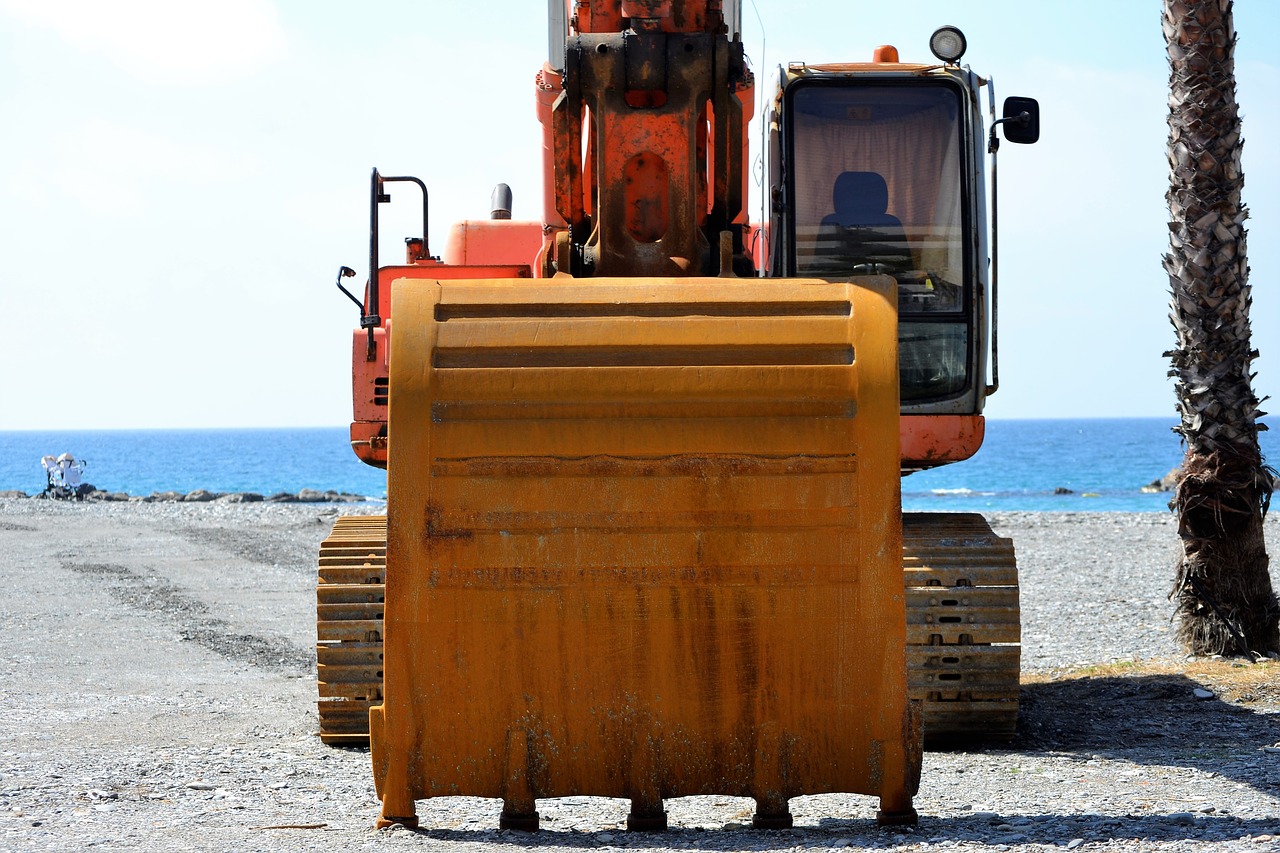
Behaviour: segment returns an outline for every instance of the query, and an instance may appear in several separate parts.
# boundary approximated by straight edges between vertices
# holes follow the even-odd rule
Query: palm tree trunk
[[[1250,347],[1250,298],[1244,222],[1241,125],[1235,95],[1234,60],[1235,35],[1231,0],[1163,0],[1163,25],[1170,65],[1169,161],[1171,250],[1163,259],[1171,290],[1171,320],[1176,330],[1177,348],[1169,352],[1186,450],[1182,478],[1174,498],[1182,544],[1174,591],[1180,642],[1194,654],[1242,654],[1280,651],[1280,605],[1272,588],[1263,536],[1263,520],[1273,487],[1272,473],[1261,457],[1258,440],[1259,401],[1251,387],[1250,363],[1259,354]]]

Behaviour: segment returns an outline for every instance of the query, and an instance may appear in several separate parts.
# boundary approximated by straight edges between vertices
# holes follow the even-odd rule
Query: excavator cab
[[[790,69],[782,95],[776,167],[782,178],[774,196],[775,233],[782,245],[774,260],[775,274],[832,277],[886,273],[897,279],[900,320],[900,392],[903,403],[950,398],[966,393],[974,401],[976,352],[972,352],[976,274],[976,246],[969,246],[967,224],[977,216],[965,178],[974,166],[963,157],[972,147],[965,90],[949,77],[900,80],[810,70],[804,66]]]
[[[775,276],[817,276],[831,280],[871,274],[890,274],[897,282],[900,393],[903,422],[903,473],[967,458],[981,445],[981,414],[985,397],[995,389],[986,380],[992,338],[987,306],[993,295],[988,238],[980,93],[990,82],[954,64],[910,65],[898,62],[895,50],[882,48],[873,62],[836,65],[792,65],[782,72],[773,107],[770,161],[769,273]],[[1038,110],[1033,98],[1011,98],[1006,106],[1009,141],[1032,142],[1038,134]]]

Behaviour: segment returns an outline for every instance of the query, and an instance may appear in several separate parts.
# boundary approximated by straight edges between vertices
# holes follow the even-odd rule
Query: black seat
[[[833,189],[834,212],[821,219],[813,266],[815,270],[844,274],[893,273],[910,269],[914,266],[901,221],[887,212],[888,188],[884,178],[876,172],[846,171],[838,176]]]

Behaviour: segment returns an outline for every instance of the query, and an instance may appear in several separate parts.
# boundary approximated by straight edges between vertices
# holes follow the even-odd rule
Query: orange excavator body
[[[754,80],[744,61],[735,4],[708,0],[551,0],[553,54],[536,79],[545,161],[542,221],[509,220],[510,201],[495,204],[495,219],[455,225],[441,260],[427,250],[425,186],[423,239],[410,241],[405,265],[378,265],[378,210],[390,182],[418,180],[372,175],[370,277],[353,346],[353,449],[364,462],[389,469],[386,529],[340,523],[321,551],[320,629],[321,736],[350,743],[366,710],[382,824],[416,824],[415,800],[455,794],[503,798],[503,827],[536,829],[538,798],[590,794],[631,799],[630,828],[665,828],[664,798],[713,792],[755,798],[757,827],[790,826],[789,797],[839,791],[879,796],[882,823],[914,822],[925,694],[973,717],[972,699],[997,701],[1008,720],[1007,684],[987,695],[969,674],[960,692],[937,689],[953,667],[995,670],[988,657],[909,652],[909,645],[983,643],[980,627],[945,628],[953,602],[938,590],[972,585],[950,550],[915,566],[927,599],[904,588],[900,474],[969,457],[982,444],[986,319],[979,258],[952,226],[976,226],[985,210],[947,190],[911,191],[909,175],[889,175],[888,198],[931,195],[945,212],[909,262],[952,260],[921,273],[870,262],[834,273],[809,261],[824,237],[789,206],[806,191],[779,177],[768,223],[748,223],[746,169]],[[972,186],[976,77],[951,66],[904,65],[883,51],[884,63],[787,70],[773,108],[775,161],[798,150],[812,99],[868,78],[889,91],[920,83],[960,115],[947,174]],[[856,139],[863,108],[839,107]],[[935,350],[950,359],[944,371],[931,367]]]

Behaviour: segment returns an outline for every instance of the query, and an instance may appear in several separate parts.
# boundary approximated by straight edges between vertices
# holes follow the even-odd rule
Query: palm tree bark
[[[1249,314],[1251,300],[1246,253],[1245,208],[1242,202],[1241,126],[1235,94],[1234,59],[1235,36],[1231,0],[1163,0],[1163,24],[1170,66],[1169,158],[1171,247],[1163,262],[1171,285],[1171,320],[1176,330],[1177,348],[1169,352],[1186,450],[1182,478],[1174,498],[1182,546],[1174,589],[1180,642],[1194,654],[1242,654],[1280,651],[1280,607],[1271,583],[1262,525],[1273,486],[1272,472],[1266,467],[1258,445],[1260,402],[1252,390],[1250,365],[1258,353],[1251,348]]]

